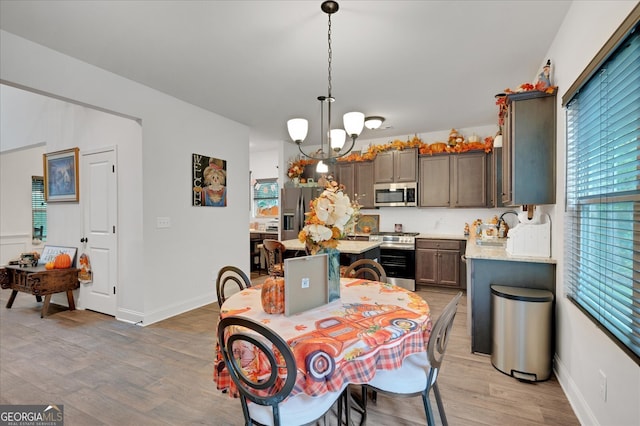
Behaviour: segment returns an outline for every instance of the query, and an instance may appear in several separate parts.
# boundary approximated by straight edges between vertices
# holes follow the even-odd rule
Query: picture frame
[[[227,175],[227,161],[225,160],[194,153],[192,155],[192,183],[191,188],[192,206],[213,207],[227,207],[227,187],[226,183]]]
[[[79,148],[75,147],[70,149],[43,154],[44,179],[45,199],[47,203],[58,202],[79,202],[79,177],[78,168]]]

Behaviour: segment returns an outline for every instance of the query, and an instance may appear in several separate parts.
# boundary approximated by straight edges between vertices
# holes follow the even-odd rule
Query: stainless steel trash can
[[[492,347],[491,362],[494,367],[504,373],[522,381],[540,381],[547,380],[551,375],[552,352],[552,310],[553,294],[547,290],[491,285],[492,331]]]

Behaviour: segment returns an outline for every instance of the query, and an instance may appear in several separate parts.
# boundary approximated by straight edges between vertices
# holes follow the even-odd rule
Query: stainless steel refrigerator
[[[318,197],[324,188],[318,187],[292,187],[290,188],[283,188],[281,192],[281,218],[280,216],[281,236],[282,240],[296,239],[300,230],[304,227],[305,216],[304,213],[309,211],[310,201]]]

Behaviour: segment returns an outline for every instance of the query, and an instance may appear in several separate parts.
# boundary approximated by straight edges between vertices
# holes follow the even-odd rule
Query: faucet
[[[503,222],[503,217],[508,214],[514,214],[517,218],[518,214],[516,211],[512,210],[509,210],[504,212],[500,215],[498,222],[499,224],[502,220]]]
[[[510,210],[503,212],[500,216],[498,222],[498,228],[500,228],[500,224],[503,223],[506,225],[506,223],[503,218],[504,218],[504,216],[508,214],[512,214],[518,217],[518,213],[514,210]]]

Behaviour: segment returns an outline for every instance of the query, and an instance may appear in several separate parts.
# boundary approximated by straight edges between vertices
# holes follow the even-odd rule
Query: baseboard
[[[144,315],[142,312],[134,311],[126,309],[117,309],[116,316],[117,320],[137,325],[143,325]]]
[[[151,312],[145,315],[142,325],[146,326],[163,320],[201,307],[212,303],[216,301],[216,293],[211,292],[177,304],[164,307],[157,311]]]
[[[566,368],[556,353],[554,357],[554,372],[577,418],[582,425],[587,425],[600,426],[597,420],[576,384],[568,373]]]

